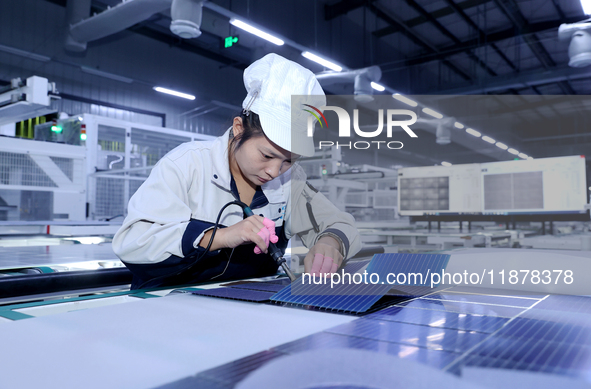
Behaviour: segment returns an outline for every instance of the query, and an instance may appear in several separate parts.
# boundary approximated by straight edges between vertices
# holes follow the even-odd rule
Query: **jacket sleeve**
[[[290,218],[287,222],[286,234],[290,237],[296,234],[301,238],[305,246],[310,248],[324,235],[330,235],[340,240],[344,259],[349,258],[355,255],[361,248],[361,241],[359,233],[355,225],[355,220],[352,215],[340,210],[323,195],[307,184],[305,173],[299,166],[293,166],[291,178],[291,191],[289,199]],[[309,217],[311,212],[313,218]]]
[[[196,251],[195,242],[199,242],[203,236],[204,232],[212,228],[211,224],[191,219],[192,214],[189,205],[188,194],[190,183],[182,170],[169,158],[165,155],[156,165],[147,179],[130,199],[128,206],[128,214],[122,226],[114,237],[112,246],[114,251],[124,262],[142,264],[159,263],[172,256],[183,257],[192,254]]]

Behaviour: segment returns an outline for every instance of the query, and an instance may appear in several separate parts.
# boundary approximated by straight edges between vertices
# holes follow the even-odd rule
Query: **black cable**
[[[237,201],[233,201],[224,205],[219,212],[208,244],[203,253],[197,257],[197,259],[183,268],[177,271],[172,272],[168,274],[156,277],[146,281],[139,286],[138,289],[141,289],[147,284],[154,281],[171,277],[175,277],[180,275],[191,268],[195,265],[208,253],[210,248],[212,244],[217,230],[219,226],[219,221],[223,212],[228,206],[233,205],[237,205],[243,207],[244,203]]]

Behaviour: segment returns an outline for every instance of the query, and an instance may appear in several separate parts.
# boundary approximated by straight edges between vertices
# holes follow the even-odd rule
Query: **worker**
[[[231,127],[221,136],[212,141],[195,141],[182,144],[167,154],[155,165],[147,179],[129,200],[127,216],[113,240],[113,249],[133,274],[132,289],[148,287],[240,279],[276,274],[278,267],[267,251],[271,241],[284,252],[290,238],[297,234],[309,251],[304,260],[305,271],[320,276],[336,271],[343,261],[357,253],[361,247],[360,238],[351,215],[341,211],[306,181],[302,167],[293,163],[301,156],[312,156],[314,152],[313,138],[307,135],[307,115],[302,109],[291,111],[291,96],[303,96],[316,107],[327,105],[325,95],[313,73],[300,65],[275,54],[269,54],[250,65],[244,72],[244,82],[248,94],[242,103],[243,111],[233,119]],[[246,218],[240,205],[250,207],[255,215]]]

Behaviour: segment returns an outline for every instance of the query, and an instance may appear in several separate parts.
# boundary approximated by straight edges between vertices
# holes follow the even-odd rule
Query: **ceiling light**
[[[371,87],[376,90],[381,92],[385,90],[385,87],[381,85],[374,82],[371,82]]]
[[[529,157],[528,155],[527,160],[533,160],[534,158],[530,156]]]
[[[121,76],[89,67],[83,66],[81,66],[81,70],[86,73],[91,74],[118,81],[128,83],[132,83],[133,79]]]
[[[494,139],[487,136],[483,136],[482,139],[487,142],[493,144],[496,142]]]
[[[464,125],[458,122],[456,122],[455,121],[454,126],[459,129],[463,129],[464,127]]]
[[[422,111],[427,114],[434,117],[439,119],[443,118],[443,115],[429,108],[423,108]]]
[[[480,137],[481,135],[481,133],[471,128],[467,128],[469,129],[466,129],[466,132],[476,137]]]
[[[393,94],[392,97],[410,106],[415,107],[419,104],[418,103],[408,98],[397,93],[395,94]]]
[[[276,45],[280,46],[284,44],[284,41],[265,32],[246,23],[240,20],[236,19],[231,19],[229,23],[241,29],[259,37],[268,41]]]
[[[37,54],[22,50],[7,46],[1,45],[0,46],[0,51],[1,51],[31,59],[43,62],[48,62],[52,59],[51,58],[46,56]]]
[[[519,153],[518,151],[512,148],[509,148],[507,151],[512,154],[514,155],[518,155]]]
[[[453,165],[452,164],[448,162],[443,161],[442,163],[441,161],[441,165],[444,166],[448,167]]]
[[[507,150],[508,148],[509,147],[505,144],[500,142],[498,142],[497,141],[496,146],[502,149],[503,150]]]
[[[320,64],[330,69],[338,72],[342,71],[342,67],[332,62],[318,56],[307,51],[301,52],[304,57]]]
[[[519,153],[518,156],[519,157],[525,159],[529,158],[527,157],[529,156],[523,153]]]
[[[195,100],[195,96],[188,94],[172,90],[166,88],[158,87],[154,87],[153,89],[159,92],[172,95],[190,100]]]

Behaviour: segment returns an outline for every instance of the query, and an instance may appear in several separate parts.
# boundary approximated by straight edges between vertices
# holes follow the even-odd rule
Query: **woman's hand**
[[[260,232],[263,230],[270,232],[268,228],[264,223],[263,216],[253,215],[231,226],[217,230],[210,251],[214,251],[223,248],[234,248],[240,245],[254,242],[261,252],[267,253],[268,245],[269,240],[273,241],[274,231],[272,236],[269,232],[267,242],[264,238],[266,234]],[[212,234],[212,230],[206,232],[199,244],[202,247],[207,247]]]
[[[343,260],[343,257],[340,252],[340,243],[335,239],[329,236],[323,236],[310,250],[304,260],[305,272],[317,276],[324,274],[328,274],[336,272]]]

